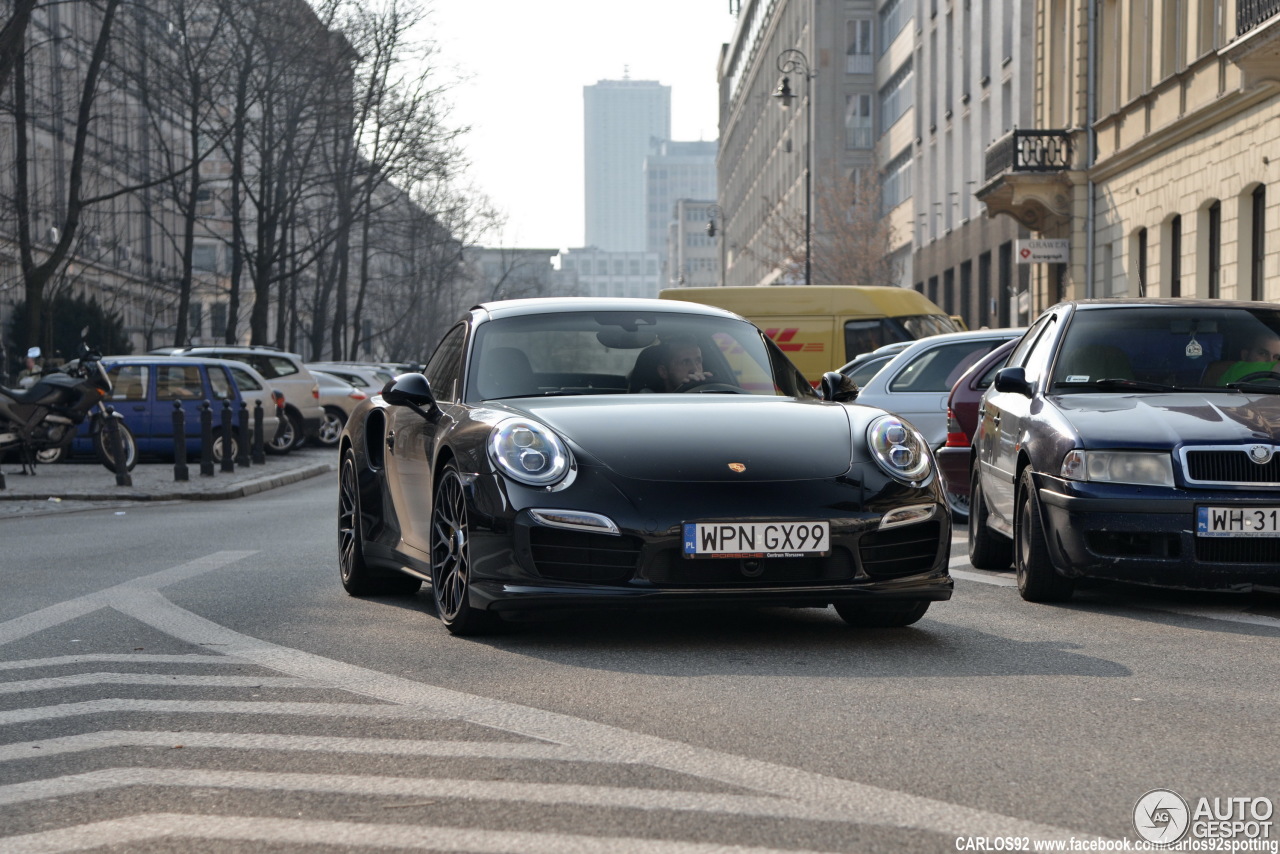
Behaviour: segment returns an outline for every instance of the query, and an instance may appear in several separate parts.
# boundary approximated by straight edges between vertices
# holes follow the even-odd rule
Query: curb
[[[192,500],[196,501],[236,499],[338,470],[333,463],[317,463],[309,466],[278,474],[259,477],[220,489],[194,491],[178,488],[161,492],[89,491],[60,491],[26,492],[15,494],[5,490],[0,491],[0,500],[45,501],[54,498],[71,501],[161,501]]]

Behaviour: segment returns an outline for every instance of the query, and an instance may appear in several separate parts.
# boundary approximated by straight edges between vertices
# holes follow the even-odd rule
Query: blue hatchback
[[[186,447],[189,455],[200,454],[200,413],[205,400],[212,404],[215,437],[219,435],[224,401],[230,403],[233,416],[232,456],[237,455],[241,441],[239,425],[241,406],[247,403],[251,420],[257,400],[270,401],[270,390],[261,376],[243,364],[221,360],[185,357],[142,356],[138,357],[105,357],[102,362],[112,380],[113,390],[109,402],[122,416],[135,438],[140,453],[172,458],[174,450],[174,403],[180,404],[185,416]],[[86,425],[82,426],[72,446],[73,454],[90,453],[92,449]],[[264,434],[268,439],[276,429],[277,421],[274,409],[264,404]],[[213,446],[214,461],[221,461],[223,449],[218,439]]]

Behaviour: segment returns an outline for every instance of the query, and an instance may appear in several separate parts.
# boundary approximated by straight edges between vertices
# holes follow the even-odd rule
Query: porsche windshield
[[[1053,369],[1053,385],[1056,391],[1151,391],[1235,387],[1240,383],[1280,388],[1280,311],[1260,308],[1151,305],[1080,309],[1075,312],[1065,333]]]
[[[685,392],[812,397],[812,388],[786,359],[753,325],[735,319],[676,312],[597,312],[583,311],[521,315],[490,320],[477,326],[467,379],[468,400],[480,400],[530,396]]]

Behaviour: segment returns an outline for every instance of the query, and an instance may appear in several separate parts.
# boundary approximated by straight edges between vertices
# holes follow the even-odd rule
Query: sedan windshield
[[[525,315],[496,319],[477,326],[467,379],[467,400],[480,400],[535,396],[687,392],[812,397],[815,393],[800,373],[754,325],[729,318],[671,312],[592,312],[583,311]]]
[[[1053,371],[1053,386],[1056,391],[1124,392],[1219,388],[1280,391],[1280,309],[1152,305],[1083,308],[1075,312],[1062,340]]]

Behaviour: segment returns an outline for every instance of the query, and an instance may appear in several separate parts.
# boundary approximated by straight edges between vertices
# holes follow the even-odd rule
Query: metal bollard
[[[241,467],[248,467],[250,463],[250,431],[249,427],[250,421],[247,402],[242,399],[239,415],[239,445],[235,463]]]
[[[222,402],[221,425],[221,442],[222,450],[221,471],[225,473],[235,472],[235,456],[232,452],[233,431],[232,427],[233,421],[233,414],[230,401],[225,398]]]
[[[261,465],[265,463],[264,441],[264,412],[261,400],[256,400],[254,410],[254,420],[252,454],[252,460],[254,465]]]
[[[189,481],[189,471],[187,463],[188,458],[186,445],[185,412],[180,401],[174,401],[174,409],[172,417],[174,440],[174,480],[184,482]]]
[[[121,486],[132,486],[131,474],[128,469],[123,440],[115,414],[114,406],[107,406],[106,411],[107,417],[105,427],[109,432],[108,438],[115,462],[116,485]]]
[[[202,476],[213,476],[215,473],[214,469],[212,448],[213,444],[212,410],[210,401],[204,400],[201,407],[201,455],[200,468]]]

